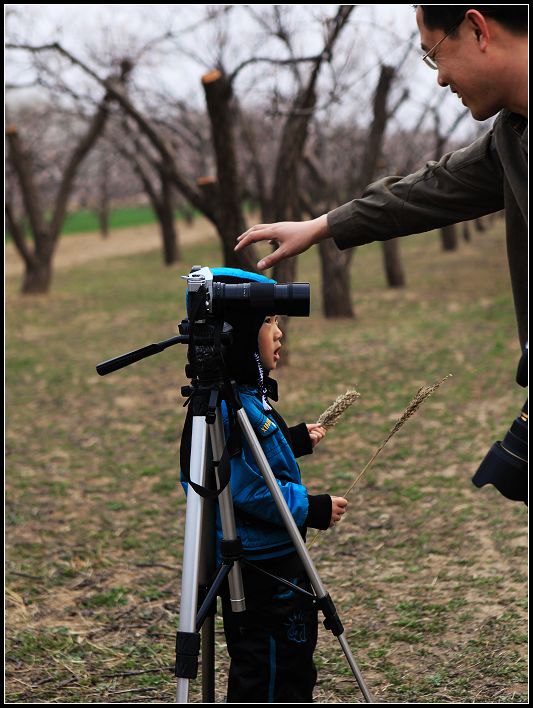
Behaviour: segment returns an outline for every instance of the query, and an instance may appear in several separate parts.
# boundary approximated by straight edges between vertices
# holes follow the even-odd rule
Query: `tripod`
[[[267,572],[245,559],[237,534],[229,481],[231,456],[239,453],[241,438],[248,445],[306,573],[313,591],[309,592],[284,579],[269,575],[292,590],[308,596],[324,615],[324,626],[336,636],[366,702],[373,701],[349,647],[334,604],[322,583],[258,439],[239,398],[235,384],[229,381],[224,368],[224,345],[231,341],[231,327],[222,317],[225,306],[248,310],[305,316],[309,314],[309,284],[272,285],[265,283],[229,285],[214,282],[210,269],[194,266],[188,276],[188,318],[179,324],[180,335],[133,351],[97,365],[97,372],[103,376],[177,344],[188,344],[189,365],[185,368],[192,385],[182,389],[189,405],[180,454],[182,471],[186,469],[188,488],[185,526],[180,617],[176,641],[176,702],[188,703],[189,682],[197,676],[200,646],[202,650],[202,674],[203,702],[214,702],[214,610],[218,591],[228,578],[231,607],[234,612],[246,611],[240,564],[246,563],[262,573]],[[214,526],[215,501],[217,497],[223,535],[221,546],[222,563],[212,583],[207,582],[213,571],[215,531]],[[225,439],[221,407],[224,400],[231,423],[231,434]],[[184,442],[189,443],[189,458],[184,461]],[[206,486],[210,476],[214,477],[215,488]],[[198,611],[200,585],[202,589],[201,607]]]
[[[177,634],[176,649],[177,702],[188,702],[189,679],[196,678],[200,640],[198,632],[208,614],[220,586],[229,574],[230,595],[233,611],[242,612],[245,608],[240,571],[242,552],[237,537],[230,489],[226,485],[219,497],[219,501],[224,541],[222,553],[223,563],[197,615],[199,578],[202,574],[201,561],[202,541],[205,537],[204,518],[204,498],[192,488],[188,491],[186,515],[179,630]],[[324,614],[324,626],[336,636],[366,702],[373,702],[370,694],[346,640],[343,627],[332,600],[323,585],[262,448],[237,394],[234,390],[230,400],[225,403],[233,406],[238,425],[271,494],[308,577],[314,592],[313,601]],[[219,464],[223,454],[224,434],[220,404],[223,388],[222,383],[188,390],[192,395],[192,426],[190,460],[190,480],[198,487],[205,487],[209,439],[215,466]],[[212,700],[212,683],[208,678],[213,669],[210,655],[203,654],[204,702]],[[283,579],[278,579],[293,590],[309,595],[307,592]],[[209,633],[205,632],[202,638],[210,645]],[[226,542],[230,544],[229,550],[225,547]]]

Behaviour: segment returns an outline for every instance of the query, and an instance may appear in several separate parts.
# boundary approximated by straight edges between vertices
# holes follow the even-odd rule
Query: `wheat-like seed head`
[[[360,395],[356,390],[352,389],[341,395],[321,414],[316,423],[328,430],[329,430],[335,426],[344,412],[359,398]]]
[[[383,446],[392,437],[417,410],[423,401],[439,388],[442,383],[453,375],[449,374],[440,381],[434,385],[421,387],[413,398],[384,441]]]

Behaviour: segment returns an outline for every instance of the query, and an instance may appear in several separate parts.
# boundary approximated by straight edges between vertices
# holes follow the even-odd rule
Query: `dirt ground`
[[[292,324],[292,365],[277,372],[285,419],[296,422],[321,412],[349,384],[362,394],[353,411],[301,466],[309,492],[344,494],[417,390],[452,372],[453,376],[398,433],[350,495],[350,510],[342,524],[319,537],[310,554],[345,626],[348,642],[377,703],[527,703],[527,524],[525,507],[503,500],[494,489],[475,490],[469,479],[490,443],[502,434],[523,401],[509,368],[517,348],[502,229],[444,256],[420,239],[403,243],[402,250],[410,282],[403,293],[383,289],[380,254],[362,248],[353,267],[358,321],[326,321],[318,315]],[[185,411],[179,391],[186,352],[151,359],[116,376],[96,379],[95,362],[162,336],[166,323],[175,321],[175,277],[162,277],[157,227],[116,230],[106,242],[97,233],[62,238],[54,265],[62,271],[60,292],[43,299],[10,295],[7,302],[7,377],[9,408],[6,449],[6,703],[165,703],[174,701],[173,665],[182,560],[185,498],[177,483],[176,454]],[[335,640],[321,627],[315,658],[319,677],[314,702],[354,703],[362,700]],[[228,664],[221,625],[217,617],[217,701],[223,703]],[[209,240],[212,228],[199,218],[193,229],[180,228],[182,244]],[[318,260],[312,251],[302,255],[301,272],[318,288]],[[21,267],[16,253],[8,248],[7,267]],[[200,702],[200,680],[191,687],[192,702]],[[119,255],[154,251],[149,257],[119,259]],[[94,260],[107,257],[112,261],[106,269]],[[86,262],[87,278],[73,266]],[[323,374],[313,377],[319,360]]]
[[[117,256],[125,256],[152,251],[161,247],[161,238],[157,224],[135,227],[127,227],[113,230],[107,238],[103,238],[99,231],[64,237],[60,239],[54,259],[54,268],[60,269],[82,264],[89,261]],[[207,220],[198,217],[191,226],[184,226],[180,222],[178,234],[179,242],[184,245],[205,241],[214,236],[214,230]],[[5,265],[6,275],[19,275],[23,273],[23,262],[15,247],[12,243],[7,243],[5,249]]]

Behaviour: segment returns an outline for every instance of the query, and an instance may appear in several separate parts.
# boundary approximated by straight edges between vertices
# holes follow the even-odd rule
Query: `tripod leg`
[[[213,500],[205,499],[204,503],[202,531],[203,535],[200,560],[199,587],[203,590],[202,599],[207,595],[210,582],[216,569],[215,556],[216,529],[215,522],[215,504]],[[209,613],[201,625],[201,657],[202,703],[215,703],[215,613]]]
[[[223,535],[224,541],[234,541],[237,537],[237,533],[230,487],[229,483],[218,497]],[[232,611],[236,612],[241,612],[245,610],[245,601],[240,562],[236,560],[229,575],[229,586]],[[210,436],[214,459],[220,460],[224,449],[224,433],[221,413],[221,409],[217,407],[215,422],[210,427]]]
[[[176,702],[181,703],[188,702],[189,679],[195,678],[198,664],[199,636],[196,632],[196,622],[197,608],[203,509],[203,498],[189,486],[187,499],[182,576],[182,585],[179,626],[177,641],[176,675],[177,679]],[[205,487],[207,440],[207,426],[204,416],[194,416],[193,421],[191,445],[190,480]]]
[[[322,583],[292,515],[288,507],[262,448],[243,408],[240,408],[237,412],[239,423],[247,442],[252,450],[255,460],[258,465],[293,543],[302,562],[317,597],[318,603],[326,617],[325,626],[333,632],[338,639],[352,671],[366,702],[374,702],[351,652],[344,634],[344,630],[336,612],[332,601]]]

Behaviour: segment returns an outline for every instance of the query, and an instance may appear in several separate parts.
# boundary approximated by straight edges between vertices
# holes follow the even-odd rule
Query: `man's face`
[[[469,110],[476,120],[485,120],[494,115],[503,107],[498,92],[498,82],[490,68],[489,58],[485,52],[481,51],[479,32],[467,15],[454,34],[446,37],[443,29],[430,30],[424,24],[422,7],[417,7],[416,18],[420,34],[422,51],[427,52],[440,42],[436,48],[429,55],[437,65],[437,81],[441,87],[449,86],[451,90]]]
[[[283,335],[278,322],[278,318],[274,315],[269,315],[265,317],[264,322],[259,331],[258,340],[259,356],[263,365],[266,370],[270,371],[275,369],[280,358],[281,340]]]

